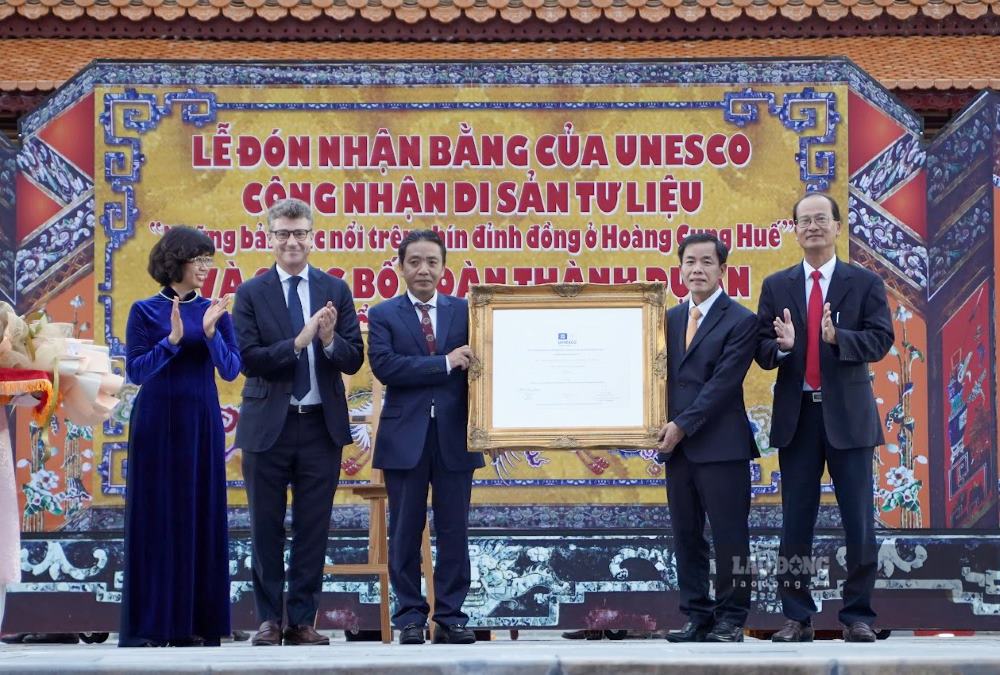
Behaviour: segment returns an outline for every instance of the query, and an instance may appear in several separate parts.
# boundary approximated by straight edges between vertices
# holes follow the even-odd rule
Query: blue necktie
[[[308,394],[311,388],[310,379],[310,367],[308,349],[303,349],[300,353],[296,365],[292,394],[294,398],[300,401]],[[304,327],[303,309],[297,289],[298,285],[302,278],[298,276],[290,276],[289,281],[289,290],[287,300],[293,334],[296,337]]]

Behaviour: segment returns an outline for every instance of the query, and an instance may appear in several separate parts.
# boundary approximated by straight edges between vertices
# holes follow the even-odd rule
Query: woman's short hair
[[[183,280],[184,264],[202,255],[214,255],[215,247],[211,240],[203,231],[187,226],[174,226],[155,244],[150,252],[147,270],[151,277],[164,287]]]

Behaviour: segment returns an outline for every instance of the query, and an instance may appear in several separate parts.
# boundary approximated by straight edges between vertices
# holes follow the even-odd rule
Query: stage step
[[[858,673],[882,674],[919,672],[925,674],[1000,672],[1000,635],[949,638],[903,637],[871,644],[846,644],[840,641],[785,645],[750,639],[742,644],[714,644],[672,645],[662,640],[570,641],[560,639],[557,632],[521,632],[520,639],[512,642],[507,631],[497,631],[495,641],[469,646],[436,645],[406,646],[344,641],[342,632],[334,632],[330,647],[253,647],[246,643],[227,643],[219,648],[119,649],[111,645],[0,645],[0,672],[71,675],[102,673],[201,673],[245,675],[315,672],[358,675],[381,674],[415,675],[421,673],[485,675],[650,675],[664,673],[714,673],[740,675],[783,673],[809,674]]]

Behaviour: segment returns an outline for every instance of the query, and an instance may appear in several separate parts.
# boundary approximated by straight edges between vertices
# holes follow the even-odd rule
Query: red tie
[[[421,326],[428,348],[430,355],[435,355],[437,347],[432,322],[428,311],[433,307],[429,304],[417,303],[416,306],[421,312]]]
[[[819,354],[821,325],[823,310],[823,299],[820,284],[821,273],[815,269],[810,276],[814,280],[809,297],[807,319],[807,339],[805,379],[808,386],[815,390],[821,389],[821,381],[820,358]]]

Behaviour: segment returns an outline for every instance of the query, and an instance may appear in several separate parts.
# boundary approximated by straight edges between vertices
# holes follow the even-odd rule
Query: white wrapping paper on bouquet
[[[28,322],[16,315],[8,303],[0,303],[0,329],[4,332],[0,343],[0,367],[45,371],[51,375],[61,404],[63,416],[79,426],[93,426],[107,420],[120,401],[117,397],[124,383],[124,378],[113,373],[108,348],[93,342],[72,337],[73,324],[49,322],[45,317]]]

